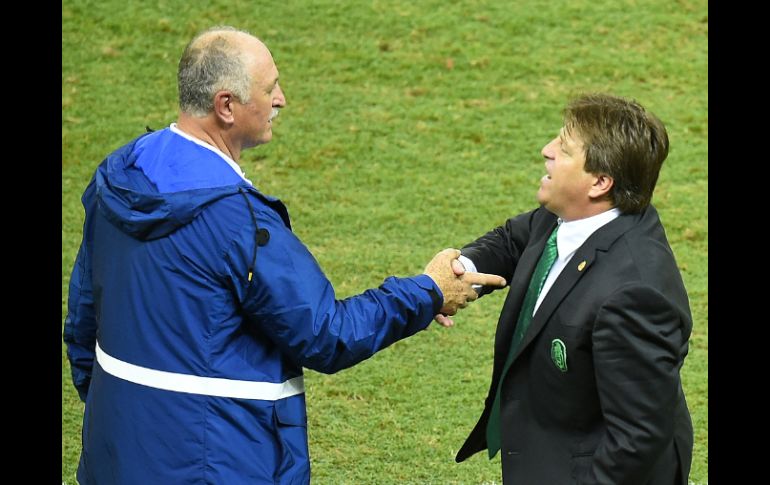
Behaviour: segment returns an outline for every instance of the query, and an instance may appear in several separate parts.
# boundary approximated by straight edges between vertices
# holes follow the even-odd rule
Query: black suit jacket
[[[594,232],[578,250],[555,281],[534,316],[501,389],[501,458],[504,483],[519,485],[570,484],[687,484],[694,436],[679,373],[687,352],[692,322],[686,290],[656,210],[651,205],[641,214],[622,215]],[[556,225],[556,216],[542,208],[513,218],[462,249],[462,253],[474,262],[478,271],[504,276],[511,286],[500,315],[496,333],[492,379],[482,415],[455,459],[459,462],[486,448],[486,425],[528,282],[551,231]],[[483,287],[481,295],[493,290]]]

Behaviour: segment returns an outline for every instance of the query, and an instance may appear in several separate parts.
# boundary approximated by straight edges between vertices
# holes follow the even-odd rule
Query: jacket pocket
[[[275,401],[275,414],[277,422],[282,425],[291,426],[298,426],[307,427],[307,418],[304,394],[287,398]]]
[[[278,452],[279,460],[276,483],[303,483],[309,480],[310,467],[307,438],[307,421],[304,394],[276,401],[274,407],[274,422],[279,448]]]
[[[590,439],[577,443],[570,448],[571,455],[571,475],[574,480],[573,483],[584,483],[581,481],[589,476],[595,452],[598,445],[598,441],[594,439]]]

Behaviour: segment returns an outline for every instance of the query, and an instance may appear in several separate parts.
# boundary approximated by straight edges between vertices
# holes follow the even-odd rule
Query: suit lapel
[[[587,248],[583,247],[579,248],[567,265],[562,271],[545,297],[535,313],[528,329],[515,356],[514,361],[539,333],[561,302],[569,293],[582,276],[587,273],[596,258],[596,248]],[[582,268],[578,270],[578,263],[586,262]]]
[[[600,250],[606,252],[619,237],[637,224],[641,215],[621,215],[592,234],[575,253],[559,275],[546,295],[535,313],[528,329],[514,357],[514,362],[522,352],[535,338],[549,320],[560,304],[567,296],[577,283],[592,267]],[[545,239],[537,243],[541,253],[545,243]],[[535,261],[529,271],[530,276],[534,269]],[[510,347],[510,339],[506,348]],[[509,326],[513,327],[512,321]]]

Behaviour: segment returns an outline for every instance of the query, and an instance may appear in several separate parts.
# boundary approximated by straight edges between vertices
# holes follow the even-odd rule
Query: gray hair
[[[213,98],[216,92],[223,90],[230,90],[241,103],[248,103],[250,96],[251,77],[246,68],[242,53],[234,44],[232,35],[217,35],[217,33],[248,33],[229,26],[216,26],[203,31],[191,40],[186,47],[179,62],[178,75],[179,104],[181,111],[199,117],[205,116],[214,109]]]

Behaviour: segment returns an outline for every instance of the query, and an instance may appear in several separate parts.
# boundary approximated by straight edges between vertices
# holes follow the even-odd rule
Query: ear
[[[589,197],[593,199],[599,199],[609,197],[609,193],[614,185],[614,180],[611,176],[604,174],[599,174],[595,176],[595,179],[589,191]]]
[[[222,91],[218,91],[214,96],[214,113],[220,121],[226,124],[232,124],[234,120],[233,106],[236,101],[235,96],[229,91],[224,90]]]

